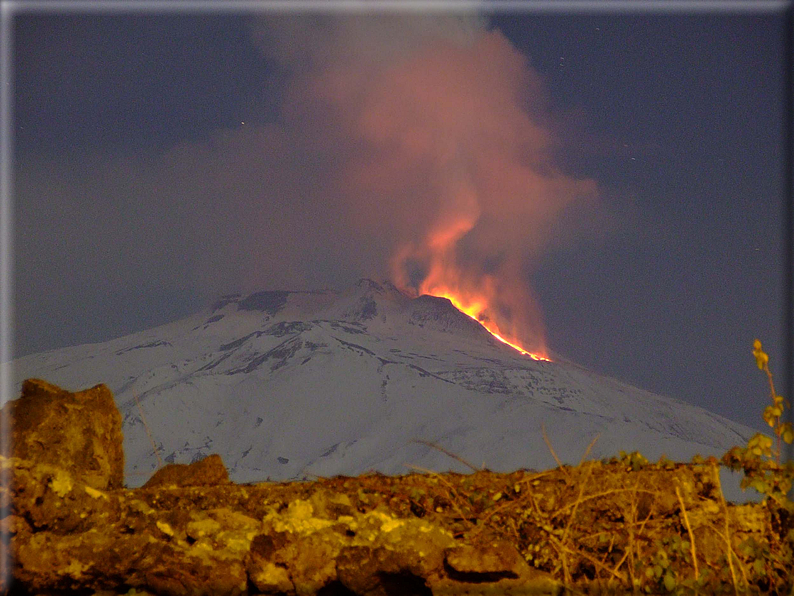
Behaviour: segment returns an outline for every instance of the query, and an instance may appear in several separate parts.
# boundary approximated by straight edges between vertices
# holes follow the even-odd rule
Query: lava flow
[[[549,358],[527,351],[519,345],[502,337],[497,326],[489,320],[482,318],[483,313],[485,310],[485,305],[479,302],[475,302],[467,305],[465,305],[453,295],[442,291],[429,294],[438,297],[446,298],[460,311],[476,321],[486,329],[493,337],[523,354],[535,360],[551,362]]]

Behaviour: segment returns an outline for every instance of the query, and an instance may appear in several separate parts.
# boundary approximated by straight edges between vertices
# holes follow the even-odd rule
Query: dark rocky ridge
[[[124,478],[124,456],[122,446],[122,420],[110,390],[102,384],[79,393],[71,393],[40,379],[29,379],[23,383],[21,397],[4,405],[2,414],[13,420],[11,440],[14,457],[57,466],[74,475],[79,475],[87,486],[102,490],[122,488]]]

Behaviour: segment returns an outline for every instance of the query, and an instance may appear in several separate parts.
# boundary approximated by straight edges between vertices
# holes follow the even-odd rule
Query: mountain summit
[[[444,298],[407,295],[389,283],[362,280],[346,291],[271,291],[223,296],[211,307],[179,321],[103,343],[71,347],[23,357],[12,363],[17,383],[36,376],[74,391],[103,382],[111,388],[123,417],[127,485],[138,486],[159,466],[151,441],[164,462],[189,463],[212,453],[220,454],[235,482],[301,479],[314,476],[355,475],[373,470],[388,474],[409,473],[411,465],[438,471],[468,471],[459,461],[417,440],[434,443],[470,462],[499,471],[556,466],[542,435],[541,424],[561,461],[578,464],[592,438],[601,435],[589,457],[602,458],[637,449],[651,461],[664,455],[683,462],[696,454],[718,455],[752,437],[754,430],[687,403],[657,395],[596,374],[571,363],[536,361],[506,346]]]

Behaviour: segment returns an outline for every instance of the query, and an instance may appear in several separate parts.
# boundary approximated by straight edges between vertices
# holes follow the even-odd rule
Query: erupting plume
[[[398,285],[407,288],[412,285],[409,276],[410,263],[424,263],[426,270],[423,278],[416,289],[418,293],[447,298],[459,310],[477,321],[499,341],[536,360],[548,361],[544,339],[542,321],[537,314],[537,308],[528,292],[519,284],[509,287],[510,280],[487,274],[468,273],[457,265],[455,258],[456,243],[474,226],[459,220],[456,225],[431,234],[424,246],[418,248],[406,245],[398,252],[393,261],[393,274]],[[534,320],[527,321],[531,313],[535,314]]]
[[[389,261],[393,282],[403,290],[448,298],[458,309],[477,320],[498,339],[534,358],[547,359],[545,332],[539,307],[529,285],[530,274],[550,240],[560,241],[560,231],[554,225],[562,212],[596,196],[596,182],[564,174],[554,163],[555,140],[547,94],[541,77],[508,39],[481,18],[404,15],[358,16],[274,19],[260,37],[268,53],[293,73],[284,96],[284,130],[301,142],[301,176],[319,176],[311,187],[321,189],[328,216],[311,219],[328,227],[329,247],[339,247],[334,264],[346,263],[359,274],[382,277],[384,261]],[[301,228],[307,227],[306,210],[297,208]],[[307,199],[298,195],[293,204],[304,205]],[[328,256],[328,247],[311,253]]]

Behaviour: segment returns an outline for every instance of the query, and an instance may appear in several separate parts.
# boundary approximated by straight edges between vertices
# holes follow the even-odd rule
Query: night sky
[[[225,293],[273,289],[345,288],[361,277],[391,278],[395,251],[409,243],[416,261],[433,222],[457,217],[458,199],[444,202],[448,187],[463,180],[481,193],[472,215],[477,224],[458,244],[460,267],[500,275],[535,298],[551,354],[651,391],[688,401],[759,429],[769,392],[751,354],[753,338],[761,338],[777,378],[784,379],[784,20],[780,5],[757,3],[755,9],[733,12],[649,10],[576,14],[533,12],[391,15],[241,13],[99,14],[17,12],[13,21],[14,115],[14,356],[121,336],[186,316]],[[402,136],[406,126],[422,132],[449,116],[444,158],[425,152],[426,137]],[[510,183],[488,177],[503,166]],[[422,109],[432,114],[432,124],[423,125]]]

